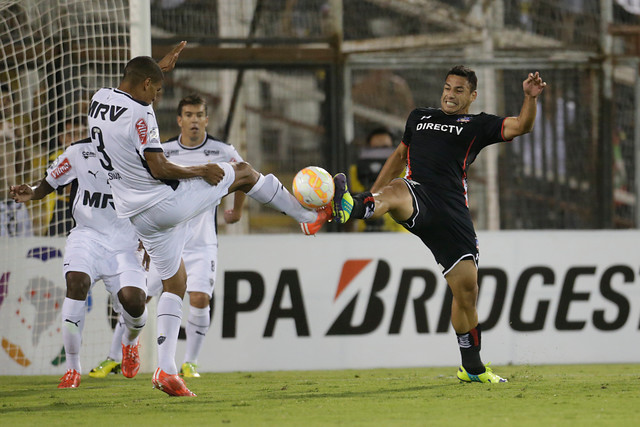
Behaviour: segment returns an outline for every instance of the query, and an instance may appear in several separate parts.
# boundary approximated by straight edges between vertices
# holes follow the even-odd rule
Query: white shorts
[[[224,171],[224,176],[221,182],[213,187],[201,179],[182,180],[172,195],[140,213],[130,218],[135,228],[159,274],[162,279],[168,279],[175,275],[179,268],[181,256],[188,236],[186,221],[215,206],[228,192],[229,188],[235,180],[235,171],[230,163],[217,163]]]
[[[216,276],[217,260],[217,253],[218,249],[217,245],[203,246],[192,248],[187,245],[182,254],[182,258],[184,262],[187,273],[187,292],[201,292],[207,294],[212,298]],[[162,283],[159,275],[152,262],[149,267],[147,276],[148,296],[158,296],[162,293],[163,289]]]
[[[106,290],[115,297],[120,289],[128,286],[135,287],[147,292],[146,275],[135,249],[127,250],[110,250],[100,243],[103,238],[100,234],[85,230],[81,232],[71,232],[66,241],[63,265],[63,275],[70,271],[86,273],[90,277],[92,286],[97,281],[101,279],[105,284]],[[120,312],[118,306],[116,311]],[[114,300],[118,301],[117,296]]]

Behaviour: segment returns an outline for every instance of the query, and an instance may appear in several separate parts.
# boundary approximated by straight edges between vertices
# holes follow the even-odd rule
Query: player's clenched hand
[[[230,210],[225,210],[223,214],[225,222],[228,224],[232,224],[235,223],[239,221],[241,217],[241,212],[238,211],[234,209],[228,209]]]
[[[150,257],[145,248],[141,240],[139,240],[139,243],[137,251],[141,253],[141,264],[145,270],[145,271],[149,271],[150,259]]]
[[[15,202],[23,203],[29,201],[32,197],[34,193],[33,189],[28,185],[23,184],[15,186],[10,186],[10,195]]]
[[[523,90],[526,95],[533,97],[537,97],[543,90],[546,84],[539,75],[539,71],[534,73],[529,73],[528,77],[524,80],[523,85]]]
[[[187,41],[182,41],[174,47],[169,53],[158,62],[158,65],[163,72],[169,72],[174,68],[180,54],[186,45]]]
[[[214,163],[211,163],[204,165],[205,169],[205,173],[202,178],[211,185],[217,185],[221,181],[224,176],[224,170],[218,165]]]

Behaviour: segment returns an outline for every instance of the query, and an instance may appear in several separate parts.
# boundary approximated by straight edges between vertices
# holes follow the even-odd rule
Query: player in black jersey
[[[453,294],[451,315],[463,361],[457,373],[459,380],[488,383],[507,381],[494,373],[482,363],[480,356],[481,333],[476,306],[478,291],[477,271],[478,253],[477,239],[468,207],[467,192],[467,171],[481,149],[491,144],[511,140],[532,130],[536,114],[536,101],[546,85],[538,73],[529,74],[523,83],[524,101],[518,117],[500,117],[484,113],[470,114],[468,109],[477,96],[477,78],[474,71],[464,66],[455,66],[446,75],[440,108],[417,108],[409,115],[402,142],[385,163],[370,191],[351,196],[346,185],[345,174],[337,174],[334,178],[336,189],[333,205],[334,219],[341,224],[352,218],[376,218],[388,213],[399,223],[421,239],[434,255]],[[407,177],[395,179],[406,166]]]

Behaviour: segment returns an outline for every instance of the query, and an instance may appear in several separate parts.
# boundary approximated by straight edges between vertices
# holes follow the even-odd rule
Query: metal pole
[[[635,196],[635,228],[638,228],[640,224],[640,172],[639,174],[640,166],[640,102],[639,104],[640,96],[640,65],[638,62],[634,67],[636,72],[635,79],[635,91],[634,96],[635,100],[634,121],[634,165],[633,170],[634,174]]]
[[[141,56],[151,56],[151,35],[150,0],[131,0],[129,5],[130,17],[130,58]]]
[[[486,223],[487,230],[500,230],[500,212],[499,195],[498,172],[498,145],[487,149],[485,153],[486,171],[486,210],[487,214]],[[494,12],[501,12],[502,0],[497,1],[493,1],[491,5],[484,10],[484,20],[485,24],[483,30],[484,40],[482,52],[485,59],[492,58],[494,54],[492,33],[495,28],[492,26],[494,22],[502,22],[502,18],[494,16]],[[483,68],[482,88],[485,111],[492,113],[496,113],[497,109],[497,95],[496,74],[494,66],[489,65]]]
[[[242,86],[244,74],[244,68],[239,70],[236,78],[230,103],[228,113],[223,132],[223,140],[227,141],[229,137],[234,116],[235,108],[238,101],[240,90]],[[255,34],[262,9],[263,0],[257,0],[251,22],[248,37],[248,41],[245,46],[249,48],[252,44],[251,40]]]

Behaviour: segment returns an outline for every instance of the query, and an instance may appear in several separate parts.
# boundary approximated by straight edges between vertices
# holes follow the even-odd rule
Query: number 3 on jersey
[[[97,150],[101,153],[103,158],[100,159],[100,162],[103,168],[108,171],[113,171],[112,161],[106,152],[101,129],[98,127],[93,127],[91,130],[91,137],[94,142],[98,141],[97,142]]]

